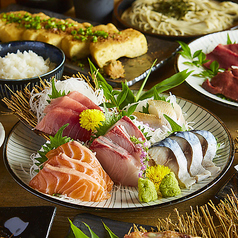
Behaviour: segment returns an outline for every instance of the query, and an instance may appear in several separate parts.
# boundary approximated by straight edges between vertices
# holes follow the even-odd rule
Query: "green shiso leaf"
[[[64,92],[66,91],[61,92],[61,90],[58,91],[55,86],[55,84],[54,77],[51,82],[52,82],[51,89],[52,87],[52,94],[50,94],[48,95],[50,99],[53,99],[67,95],[69,92],[67,93]],[[50,101],[47,102],[50,103]]]
[[[38,152],[40,156],[41,157],[35,158],[35,159],[40,162],[38,163],[41,164],[48,160],[48,158],[46,156],[47,153],[52,150],[72,140],[70,137],[64,136],[63,138],[63,130],[70,124],[65,124],[65,125],[61,127],[55,135],[54,137],[50,136],[49,135],[50,140],[49,142],[42,146],[42,150],[39,150]]]

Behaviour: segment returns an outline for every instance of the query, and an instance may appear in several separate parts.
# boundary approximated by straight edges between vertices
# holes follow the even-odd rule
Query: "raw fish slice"
[[[139,122],[143,122],[144,124],[148,124],[150,128],[156,129],[158,128],[163,129],[162,119],[157,116],[152,114],[143,113],[139,112],[134,112],[133,115],[136,116],[136,117]]]
[[[49,195],[58,194],[67,195],[67,196],[75,199],[79,199],[83,201],[90,201],[97,202],[102,201],[109,198],[110,194],[93,178],[85,174],[75,170],[68,168],[63,168],[51,166],[51,165],[46,163],[43,168],[30,182],[30,186],[44,193],[51,194]],[[63,180],[68,182],[60,189],[56,190],[55,188],[57,187],[58,181]],[[45,181],[47,180],[47,187],[41,186],[42,180]]]
[[[149,149],[148,153],[151,159],[157,164],[168,166],[175,174],[181,186],[188,188],[193,185],[196,181],[196,179],[190,176],[190,175],[187,168],[187,160],[183,153],[183,152],[179,145],[176,141],[169,138],[165,138],[165,139],[152,145],[153,146]]]
[[[181,148],[187,160],[188,164],[188,170],[191,176],[195,177],[197,181],[200,181],[206,178],[211,176],[211,172],[207,170],[202,166],[202,162],[203,158],[201,153],[199,153],[198,156],[195,153],[198,151],[195,149],[202,149],[200,143],[199,139],[198,141],[195,135],[195,137],[194,138],[194,134],[190,132],[191,133],[184,132],[185,136],[184,137],[180,136],[177,136],[177,133],[174,133],[174,135],[169,137],[171,139],[177,141],[177,142]],[[199,143],[197,147],[196,143]],[[179,132],[182,133],[183,133],[183,132]],[[201,155],[200,157],[199,154]]]
[[[146,140],[145,136],[143,134],[139,129],[132,121],[129,117],[125,116],[122,118],[118,121],[117,121],[113,127],[116,126],[120,125],[124,126],[125,129],[129,135],[130,136],[135,136],[137,138],[141,138],[142,140]]]
[[[78,171],[86,174],[92,177],[97,180],[97,181],[103,188],[107,190],[107,186],[105,181],[104,180],[96,171],[96,170],[91,167],[88,163],[80,161],[80,160],[69,158],[66,154],[62,153],[60,153],[60,154],[53,157],[49,160],[46,162],[49,164],[56,167],[65,167],[77,170]]]
[[[213,160],[216,154],[217,148],[217,143],[216,139],[211,132],[203,130],[194,130],[190,132],[196,133],[194,134],[199,137],[197,138],[199,139],[202,146],[203,158],[202,165],[213,174],[218,173],[216,172],[220,171],[220,167],[217,167],[213,162]]]
[[[71,98],[66,96],[61,96],[63,97],[56,98],[51,100],[49,105],[46,106],[44,110],[44,113],[48,113],[48,112],[56,107],[59,107],[73,110],[74,111],[80,113],[84,110],[89,109],[86,106],[79,102]]]
[[[131,155],[124,149],[107,138],[102,136],[100,136],[94,140],[90,148],[92,151],[96,152],[96,156],[99,161],[104,169],[114,182],[114,183],[119,184],[125,186],[138,186],[138,175],[140,170],[141,164]]]
[[[85,106],[89,109],[94,109],[101,110],[101,108],[97,105],[90,99],[84,95],[80,93],[77,91],[72,91],[74,92],[70,92],[67,96],[68,97],[75,100],[79,102]]]
[[[79,121],[79,114],[73,110],[59,107],[56,107],[48,112],[43,118],[37,125],[35,129],[50,135],[55,135],[62,126],[68,123],[69,123],[69,127],[68,125],[63,132],[63,136],[67,136],[73,138],[71,139],[83,141],[85,142],[89,140],[91,136],[91,132],[81,127]],[[80,131],[80,133],[77,132]]]
[[[203,180],[203,179],[208,177],[211,176],[211,172],[203,168],[203,160],[202,147],[200,142],[198,138],[194,134],[194,133],[187,131],[183,132],[176,132],[175,135],[179,137],[181,137],[187,140],[188,143],[190,144],[193,151],[192,163],[194,163],[193,169],[194,167],[194,173],[196,173],[196,166],[198,170],[197,171],[196,180],[199,181]]]
[[[160,117],[164,129],[169,128],[167,129],[171,129],[171,127],[168,121],[165,119],[164,114],[165,114],[168,116],[181,126],[185,123],[185,120],[183,116],[182,111],[179,105],[175,103],[171,104],[168,102],[161,100],[148,100],[149,107],[148,109],[150,114],[156,115],[159,119]]]
[[[218,44],[214,49],[214,50],[206,55],[206,60],[210,60],[204,64],[204,67],[209,68],[210,68],[210,65],[214,60],[218,62],[219,64],[219,68],[229,69],[232,66],[238,66],[238,54],[228,49],[228,48],[221,44]]]
[[[59,154],[60,153],[65,153],[68,157],[79,160],[82,162],[88,163],[91,167],[95,169],[95,170],[105,181],[106,182],[108,191],[111,191],[113,184],[113,182],[106,172],[103,169],[101,165],[93,152],[86,147],[84,146],[80,143],[76,141],[71,141],[60,146],[53,150],[49,151],[45,156],[49,159]]]
[[[140,161],[141,150],[137,147],[135,145],[130,139],[130,137],[128,133],[126,131],[123,125],[118,125],[114,127],[111,130],[105,134],[105,136],[126,150],[132,155],[139,161]]]

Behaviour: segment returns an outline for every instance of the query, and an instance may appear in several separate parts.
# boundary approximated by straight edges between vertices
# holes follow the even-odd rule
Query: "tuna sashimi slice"
[[[75,100],[86,106],[87,108],[92,109],[96,109],[101,110],[101,108],[90,99],[84,95],[80,93],[77,91],[74,91],[70,92],[67,96],[67,97],[71,97],[70,98]]]
[[[86,174],[97,180],[98,183],[106,190],[107,190],[107,186],[106,183],[102,177],[98,174],[96,170],[91,167],[88,163],[80,161],[80,160],[69,158],[66,154],[62,153],[61,153],[57,155],[48,160],[47,163],[55,167],[64,167],[73,169]]]
[[[90,148],[92,151],[96,152],[96,156],[102,166],[114,182],[121,185],[126,186],[138,186],[138,176],[141,166],[139,162],[130,154],[124,149],[107,138],[102,136],[100,136],[94,140]]]
[[[135,136],[137,138],[141,138],[142,140],[146,140],[145,136],[143,134],[139,129],[132,121],[129,117],[125,116],[122,118],[118,121],[117,121],[113,127],[116,126],[120,125],[124,126],[125,129],[129,135],[130,136]]]
[[[91,150],[84,146],[80,143],[76,141],[71,141],[60,146],[53,150],[49,151],[46,155],[47,158],[50,159],[60,153],[62,153],[66,154],[70,158],[79,160],[82,162],[88,163],[91,167],[95,169],[95,170],[105,181],[106,182],[108,191],[112,191],[111,190],[113,186],[113,182],[109,176],[104,170],[95,155]]]
[[[236,76],[237,72],[237,70],[233,69],[232,71],[228,70],[223,72],[218,72],[217,75],[212,78],[210,82],[207,78],[204,82],[203,81],[202,87],[209,92],[213,94],[221,94],[227,97],[228,98],[238,102],[238,77]],[[233,73],[234,71],[235,75]]]
[[[139,161],[140,161],[141,150],[137,147],[135,145],[131,140],[129,135],[126,131],[123,125],[118,125],[114,127],[109,131],[104,136],[110,139],[117,144],[126,150],[132,155]]]
[[[237,54],[229,49],[225,46],[221,44],[218,44],[214,49],[214,50],[206,55],[206,59],[209,60],[208,62],[204,64],[204,67],[209,68],[210,68],[210,64],[214,61],[216,61],[219,63],[219,67],[221,68],[228,69],[232,67],[230,66],[238,66],[238,54]]]
[[[67,136],[73,138],[71,139],[83,141],[85,142],[89,140],[91,136],[91,131],[88,131],[80,126],[79,119],[79,113],[76,112],[70,109],[63,108],[59,107],[55,107],[55,108],[49,111],[37,125],[35,129],[50,135],[55,135],[62,126],[68,123],[69,123],[69,126],[65,128],[63,132],[63,136]]]
[[[51,166],[51,165],[46,163],[43,168],[30,182],[30,186],[39,191],[45,193],[52,195],[57,194],[67,195],[67,196],[75,199],[79,199],[83,201],[89,201],[98,202],[109,198],[110,194],[92,177],[86,174],[69,168],[63,167],[64,168]],[[63,184],[61,181],[63,180],[65,184],[59,189],[55,189],[59,186],[56,185],[60,183]]]
[[[49,105],[46,106],[44,110],[44,113],[48,113],[48,112],[56,107],[67,108],[65,109],[70,109],[79,113],[80,113],[84,110],[89,109],[86,106],[79,102],[71,98],[66,96],[61,96],[63,97],[56,98],[51,100]]]

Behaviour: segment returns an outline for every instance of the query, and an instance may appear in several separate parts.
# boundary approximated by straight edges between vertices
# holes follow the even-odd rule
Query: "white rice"
[[[28,51],[30,52],[24,51],[23,53],[18,50],[17,53],[9,53],[4,57],[0,57],[0,78],[5,79],[21,79],[34,77],[39,76],[46,73],[50,71],[49,60],[44,60],[43,57],[39,56],[31,50]]]

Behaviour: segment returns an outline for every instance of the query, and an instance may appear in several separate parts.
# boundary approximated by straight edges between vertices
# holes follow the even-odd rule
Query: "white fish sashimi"
[[[152,145],[152,146],[148,151],[148,153],[151,159],[157,164],[168,166],[175,174],[181,186],[184,187],[188,188],[192,186],[192,185],[196,183],[196,179],[190,176],[190,175],[187,168],[187,160],[182,150],[179,145],[176,141],[169,138],[167,138],[163,140]]]
[[[156,115],[157,117],[161,119],[162,124],[167,128],[170,128],[171,130],[171,127],[168,121],[164,118],[164,114],[165,114],[175,121],[175,122],[181,126],[185,125],[186,123],[185,119],[183,115],[181,107],[175,102],[171,103],[161,100],[148,100],[149,107],[148,109],[150,114]]]

